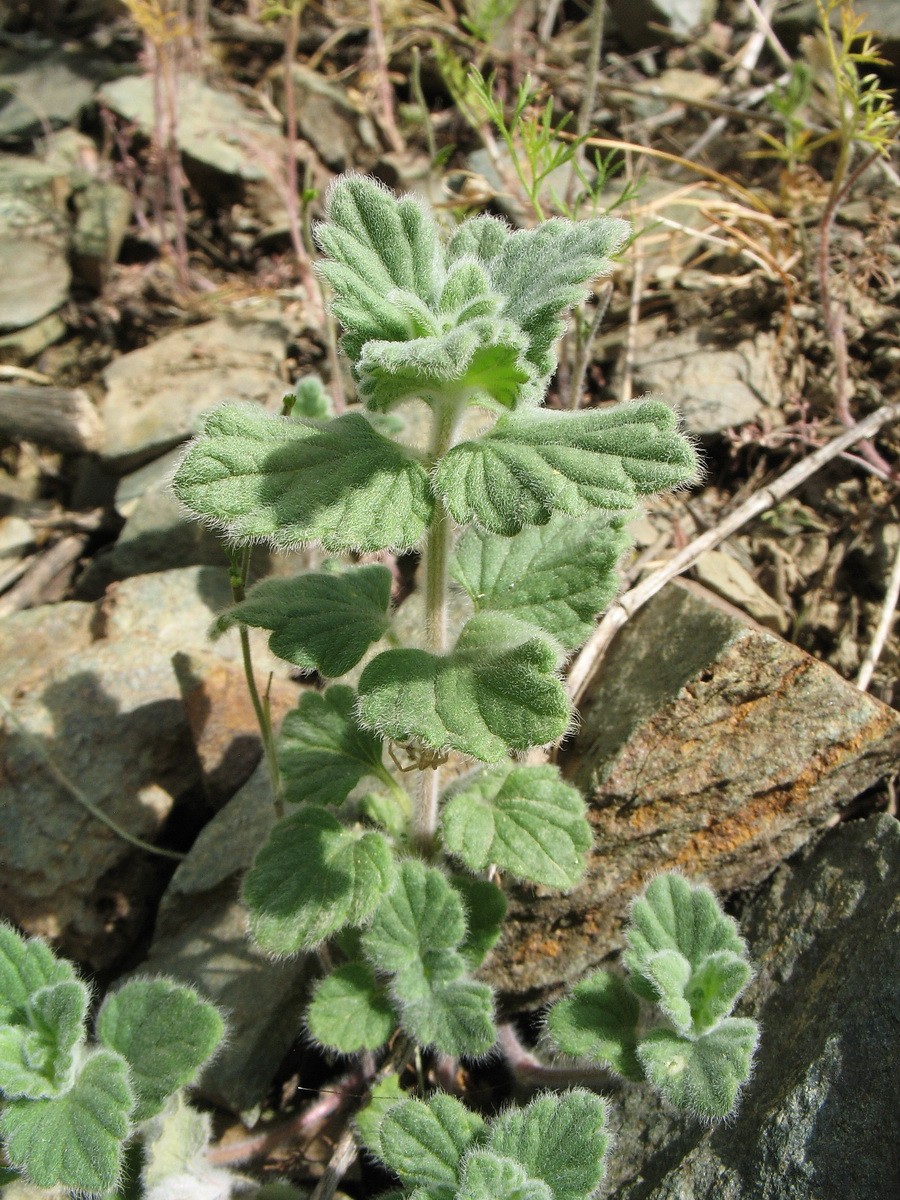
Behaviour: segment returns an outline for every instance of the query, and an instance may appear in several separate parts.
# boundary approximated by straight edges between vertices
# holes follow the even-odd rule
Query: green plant
[[[357,671],[356,686],[333,682],[322,692],[306,691],[284,724],[272,773],[276,804],[290,807],[258,854],[243,887],[254,938],[274,955],[314,949],[333,938],[328,958],[339,963],[318,985],[307,1015],[308,1030],[321,1045],[346,1054],[379,1049],[400,1028],[408,1042],[451,1056],[486,1054],[496,1041],[491,989],[471,976],[498,937],[506,905],[497,874],[568,890],[581,879],[591,838],[583,800],[552,765],[525,765],[515,755],[562,738],[574,719],[559,670],[616,590],[616,563],[629,542],[622,526],[642,496],[681,485],[696,476],[696,458],[669,407],[653,401],[570,414],[542,410],[566,310],[580,301],[629,234],[625,222],[606,217],[577,224],[557,219],[517,233],[490,216],[466,220],[445,243],[428,211],[352,174],[337,181],[317,236],[362,405],[334,419],[322,415],[322,386],[305,384],[276,417],[250,405],[226,405],[211,414],[175,473],[175,491],[188,508],[228,536],[239,574],[236,603],[217,622],[217,633],[234,625],[267,628],[273,652],[330,680]],[[486,1126],[449,1098],[401,1102],[369,1129],[369,1140],[417,1196],[587,1196],[603,1171],[602,1103],[584,1092],[543,1098]],[[262,538],[280,550],[315,541],[336,555],[422,548],[424,634],[420,645],[400,646],[391,608],[391,573],[379,563],[337,565],[290,580],[264,580],[245,593],[247,544]],[[403,442],[393,410],[407,400],[424,404],[431,429],[425,449]],[[706,972],[678,925],[671,943],[716,995],[734,981]],[[447,628],[451,578],[468,598],[470,614],[455,639]],[[439,770],[452,751],[480,764],[442,790]]]
[[[122,1180],[126,1145],[136,1139],[144,1144],[143,1181],[149,1195],[168,1174],[189,1173],[208,1136],[208,1120],[184,1106],[182,1092],[217,1048],[225,1029],[219,1013],[187,986],[159,978],[134,978],[106,997],[96,1017],[94,1040],[88,1041],[89,987],[77,977],[73,968],[37,939],[26,940],[8,926],[0,926],[0,1089],[4,1097],[0,1131],[7,1161],[39,1187],[98,1193],[113,1191]]]

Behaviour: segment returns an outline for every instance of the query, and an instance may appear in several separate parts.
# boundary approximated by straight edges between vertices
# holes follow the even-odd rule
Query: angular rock
[[[114,182],[95,178],[75,196],[77,213],[72,246],[74,263],[78,275],[99,291],[107,280],[112,265],[116,262],[133,213],[133,201],[127,190]]]
[[[781,396],[780,382],[776,368],[777,349],[774,335],[762,333],[729,349],[704,344],[699,330],[691,329],[675,335],[655,338],[636,352],[634,370],[638,390],[657,393],[682,414],[687,431],[699,435],[710,435],[755,419],[766,406],[777,407]]]
[[[50,346],[64,337],[67,329],[66,323],[58,313],[54,312],[34,324],[22,329],[0,336],[0,361],[17,363],[30,361],[35,358]]]
[[[165,335],[150,345],[122,356],[103,372],[107,392],[101,408],[107,432],[103,459],[120,471],[129,470],[192,435],[202,413],[226,401],[251,401],[266,404],[274,411],[279,410],[285,388],[280,369],[285,356],[288,331],[280,321],[231,318],[220,318]]]
[[[900,1055],[900,1023],[897,1016],[897,982],[900,977],[900,904],[896,883],[900,869],[900,824],[891,816],[881,815],[839,826],[796,863],[782,866],[740,918],[758,974],[739,1005],[739,1013],[760,1019],[762,1034],[754,1072],[732,1120],[714,1129],[671,1117],[642,1089],[629,1090],[613,1101],[614,1122],[619,1128],[602,1194],[623,1200],[837,1200],[900,1195],[900,1167],[896,1152],[900,1129],[896,1097],[896,1064]]]
[[[608,653],[601,680],[591,689],[575,742],[563,761],[564,774],[588,796],[595,839],[585,879],[568,897],[524,889],[516,890],[502,941],[484,972],[510,1006],[532,1006],[594,967],[620,944],[628,901],[654,873],[671,868],[702,876],[725,893],[755,885],[852,805],[857,796],[893,774],[900,751],[900,714],[864,693],[796,647],[699,597],[686,583],[669,585],[627,624]]]
[[[761,624],[778,633],[786,634],[790,627],[790,618],[787,612],[757,583],[749,572],[731,555],[723,551],[711,550],[702,555],[695,565],[694,571],[699,581],[726,600],[735,605]]]
[[[0,139],[24,140],[45,135],[48,129],[55,129],[75,122],[81,112],[91,101],[99,83],[98,59],[56,48],[28,50],[11,50],[0,56]]]
[[[223,1048],[203,1074],[199,1088],[204,1097],[242,1114],[251,1124],[282,1058],[301,1032],[302,1004],[310,978],[307,956],[276,960],[260,951],[249,938],[246,913],[238,897],[240,880],[275,821],[266,769],[262,763],[241,790],[201,832],[184,863],[178,868],[161,902],[153,944],[141,972],[158,973],[190,982],[220,1007],[227,1020],[228,1036]]]
[[[709,24],[715,14],[718,0],[610,0],[610,10],[616,25],[627,42],[636,50],[659,44],[660,30],[651,26],[661,26],[679,36],[687,35],[701,25]]]
[[[311,144],[325,163],[335,171],[360,169],[361,159],[371,158],[380,152],[380,144],[373,124],[364,107],[353,103],[344,89],[331,82],[318,72],[296,63],[292,68],[298,131],[299,135]],[[279,107],[284,111],[284,75],[276,69],[273,73]]]
[[[0,331],[17,330],[33,325],[60,307],[67,298],[71,276],[67,255],[69,235],[65,209],[69,188],[68,179],[53,168],[22,156],[3,154],[0,158]]]

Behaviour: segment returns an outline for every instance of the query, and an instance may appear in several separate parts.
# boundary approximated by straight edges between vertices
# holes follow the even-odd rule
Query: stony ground
[[[298,1042],[294,1015],[311,967],[267,961],[248,948],[235,888],[269,822],[252,709],[244,697],[237,645],[205,639],[211,615],[229,599],[224,554],[213,536],[182,519],[166,482],[201,413],[224,399],[250,399],[277,411],[286,388],[311,371],[351,401],[305,260],[322,193],[336,171],[358,169],[425,198],[447,216],[486,210],[526,224],[536,218],[504,143],[466,89],[464,63],[497,71],[496,92],[509,99],[526,76],[575,130],[591,74],[589,5],[381,3],[381,37],[364,2],[309,4],[297,29],[251,0],[224,0],[179,17],[176,5],[110,0],[0,4],[0,693],[4,704],[0,799],[0,911],[30,931],[51,937],[103,984],[140,964],[192,979],[231,1009],[232,1041],[203,1084],[220,1111],[296,1122],[295,1135],[265,1146],[256,1167],[303,1182],[320,1173],[341,1120],[326,1113],[303,1124],[306,1099],[335,1073]],[[590,797],[597,837],[587,881],[574,895],[516,894],[509,934],[486,969],[508,1014],[530,1012],[618,947],[625,901],[653,871],[672,865],[703,874],[743,909],[761,973],[748,1002],[777,1035],[731,1131],[672,1130],[661,1113],[641,1133],[633,1095],[623,1096],[622,1153],[608,1192],[628,1196],[889,1196],[896,1171],[875,1142],[850,1161],[842,1121],[856,1111],[855,1145],[874,1127],[888,1146],[897,1118],[865,1074],[887,1060],[858,1017],[866,1007],[890,1021],[891,972],[896,979],[896,898],[880,881],[897,870],[896,820],[894,787],[900,744],[899,634],[888,633],[872,669],[866,657],[891,613],[889,577],[900,559],[900,423],[880,425],[871,451],[854,444],[703,553],[631,618],[602,663],[587,663],[581,729],[559,761]],[[549,405],[594,405],[654,392],[679,407],[705,455],[703,484],[656,504],[637,522],[625,589],[636,586],[850,425],[900,398],[900,180],[896,153],[851,159],[862,171],[836,208],[826,261],[831,323],[824,314],[819,261],[840,113],[812,3],[769,3],[774,42],[744,0],[610,0],[589,128],[602,152],[625,143],[597,201],[633,221],[637,235],[611,281],[570,334]],[[900,20],[893,0],[865,6],[885,45],[878,78],[889,88],[900,73]],[[272,708],[282,714],[313,681],[294,678],[257,644],[258,670],[273,669]],[[136,849],[73,798],[71,784],[129,834],[189,857],[171,878],[174,861]],[[579,195],[567,167],[550,175],[539,196],[547,212]],[[505,1095],[510,1083],[496,1068],[460,1076],[471,1097]],[[867,979],[865,996],[816,965],[832,955]],[[286,120],[285,45],[294,36],[295,143]],[[285,562],[258,551],[253,570],[291,573],[315,561],[313,551]],[[344,1185],[359,1197],[376,1187],[366,1168]],[[154,104],[155,93],[172,98],[176,123]],[[609,302],[593,341],[580,334]],[[834,322],[848,345],[844,382]]]

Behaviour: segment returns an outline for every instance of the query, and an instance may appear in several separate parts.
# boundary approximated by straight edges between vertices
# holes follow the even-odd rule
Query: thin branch
[[[770,485],[757,492],[714,527],[708,530],[675,555],[662,567],[625,593],[613,604],[575,659],[567,681],[567,690],[572,701],[577,705],[587,690],[614,636],[638,610],[670,581],[692,566],[707,551],[714,548],[752,519],[773,506],[849,447],[875,434],[883,425],[900,419],[900,402],[881,408],[791,468]]]
[[[573,376],[570,386],[570,408],[574,410],[580,407],[587,370],[590,362],[595,337],[609,306],[613,292],[612,282],[607,282],[597,295],[596,302],[590,325],[579,348],[573,370]]]
[[[745,0],[763,37],[786,70],[791,71],[793,67],[792,60],[775,33],[770,22],[768,14],[762,10],[756,0]],[[774,9],[775,4],[771,2],[768,6],[770,14]]]
[[[38,556],[19,581],[0,601],[0,620],[15,612],[31,607],[38,602],[49,584],[80,557],[88,541],[85,534],[72,534],[63,538],[45,552]]]
[[[856,682],[857,687],[862,691],[866,691],[871,681],[875,667],[888,638],[900,594],[900,542],[899,540],[888,582],[886,594],[875,632],[860,669]]]

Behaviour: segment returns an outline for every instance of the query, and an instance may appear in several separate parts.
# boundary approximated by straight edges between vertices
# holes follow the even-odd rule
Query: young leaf
[[[362,937],[363,948],[378,969],[394,975],[391,992],[400,1009],[403,1028],[422,1045],[434,1045],[446,1054],[484,1054],[495,1042],[490,987],[464,979],[466,963],[459,951],[466,935],[464,910],[458,895],[440,872],[413,859],[401,862],[395,887],[378,905],[370,927]]]
[[[554,741],[565,733],[571,716],[566,693],[555,672],[559,665],[559,653],[535,627],[504,614],[485,613],[474,616],[465,627],[452,654],[440,657],[421,650],[386,650],[365,667],[359,683],[361,717],[365,724],[398,742],[416,738],[437,749],[449,747],[486,762],[498,762],[512,749],[524,749]]]
[[[372,339],[403,340],[414,333],[407,311],[389,295],[398,290],[412,294],[430,308],[435,308],[444,278],[443,253],[432,216],[417,201],[408,197],[398,200],[378,182],[355,175],[345,175],[336,181],[329,194],[326,222],[316,226],[315,237],[327,257],[317,268],[337,294],[331,308],[346,328],[341,348],[355,362],[363,345]]]
[[[379,1155],[387,1166],[397,1174],[406,1186],[438,1188],[448,1197],[453,1196],[459,1184],[461,1160],[469,1149],[477,1145],[483,1136],[484,1123],[481,1117],[469,1110],[457,1098],[438,1093],[427,1102],[413,1099],[403,1101],[389,1109],[382,1120],[379,1131]]]
[[[139,1123],[159,1113],[170,1095],[193,1081],[201,1068],[215,1051],[224,1034],[224,1023],[215,1008],[200,998],[191,987],[161,978],[131,980],[106,998],[97,1019],[97,1036],[103,1045],[121,1055],[129,1065],[136,1098],[133,1120]]]
[[[308,691],[302,695],[296,708],[285,716],[278,744],[278,759],[283,777],[286,801],[297,803],[308,801],[323,805],[341,805],[363,777],[370,776],[392,783],[382,763],[382,738],[359,725],[355,717],[356,696],[351,688],[335,684],[323,694]]]
[[[358,813],[371,821],[380,825],[394,838],[402,838],[408,831],[410,812],[410,803],[401,801],[399,792],[393,791],[389,794],[378,792],[368,792],[358,800]]]
[[[355,1119],[355,1125],[358,1138],[362,1145],[374,1156],[381,1159],[380,1127],[388,1110],[404,1098],[404,1094],[400,1086],[400,1079],[398,1074],[392,1072],[373,1086],[368,1103],[360,1110]]]
[[[386,411],[408,398],[420,398],[429,403],[451,391],[466,395],[468,403],[500,410],[516,408],[527,384],[533,385],[533,373],[522,357],[527,342],[514,324],[494,318],[480,318],[467,321],[441,334],[403,342],[389,341],[370,341],[363,347],[358,365],[359,394],[373,410]]]
[[[142,1139],[143,1161],[141,1176],[145,1197],[153,1196],[153,1189],[163,1189],[168,1181],[170,1186],[175,1182],[174,1177],[182,1184],[193,1176],[194,1194],[198,1200],[201,1193],[195,1171],[202,1163],[208,1176],[214,1169],[201,1158],[210,1141],[211,1121],[209,1114],[198,1112],[185,1101],[183,1094],[179,1092],[172,1097],[163,1111],[144,1132]]]
[[[91,996],[86,985],[76,979],[67,979],[38,989],[28,1000],[20,1022],[0,1026],[0,1090],[9,1098],[24,1097],[35,1099],[55,1096],[69,1089],[72,1082],[73,1050],[84,1038],[84,1023]]]
[[[512,232],[509,226],[502,220],[489,216],[478,216],[462,222],[453,233],[448,246],[448,261],[452,264],[466,257],[472,257],[488,267],[502,249]]]
[[[545,525],[555,509],[580,518],[595,508],[614,513],[630,512],[641,495],[666,490],[691,480],[697,473],[696,457],[689,443],[677,430],[677,418],[670,408],[653,400],[606,409],[562,415],[541,411],[504,415],[480,439],[458,443],[439,463],[433,485],[459,524],[475,522],[488,531],[508,536],[520,532],[526,525]]]
[[[457,543],[450,564],[451,573],[474,601],[476,611],[507,612],[550,633],[567,651],[579,647],[590,634],[596,617],[614,597],[619,581],[615,566],[630,544],[630,537],[603,515],[593,513],[578,522],[557,513],[543,526],[526,528],[513,537],[498,536],[473,526],[465,530]]]
[[[320,983],[307,1012],[307,1025],[312,1037],[323,1046],[346,1054],[378,1049],[391,1037],[399,1022],[395,1011],[383,987],[379,985],[369,963],[351,962],[341,965]]]
[[[26,940],[8,925],[0,924],[0,1023],[27,1024],[26,1010],[31,996],[43,987],[75,979],[75,973],[69,962],[54,955],[51,949],[37,938]]]
[[[0,1117],[0,1133],[5,1143],[7,1159],[40,1188],[60,1187],[85,1192],[101,1193],[114,1189],[119,1175],[124,1141],[130,1132],[129,1116],[133,1103],[127,1063],[118,1055],[108,1050],[99,1050],[86,1059],[72,1088],[59,1097],[38,1100],[22,1099],[8,1101]]]
[[[691,965],[679,951],[668,949],[649,954],[644,963],[644,975],[656,992],[656,1002],[680,1034],[689,1035],[693,1029],[691,1007],[684,994],[691,979]]]
[[[461,1188],[457,1194],[458,1200],[553,1200],[553,1194],[549,1186],[543,1181],[529,1178],[524,1169],[519,1163],[486,1150],[479,1149],[470,1154],[465,1161]]]
[[[552,1006],[547,1016],[547,1028],[554,1043],[562,1053],[575,1057],[604,1062],[626,1078],[638,1081],[645,1076],[636,1056],[638,1037],[639,1003],[622,978],[602,969],[590,975],[576,985],[571,996]]]
[[[344,926],[363,923],[393,883],[394,865],[389,845],[381,834],[373,831],[358,834],[344,828],[336,818],[323,808],[305,807],[276,824],[244,882],[243,896],[250,913],[250,927],[259,945],[276,954],[289,954],[312,948]]]
[[[690,1007],[694,1032],[705,1032],[730,1014],[738,998],[750,981],[753,973],[750,963],[727,949],[710,954],[693,973],[685,994]]]
[[[541,1094],[523,1109],[508,1109],[490,1123],[485,1148],[500,1156],[514,1160],[522,1166],[529,1177],[542,1180],[549,1186],[554,1200],[584,1200],[597,1188],[604,1174],[604,1160],[608,1144],[606,1129],[606,1106],[602,1099],[584,1089],[573,1089],[560,1095]]]
[[[508,901],[502,890],[493,883],[470,876],[453,875],[449,878],[451,885],[461,898],[466,912],[467,928],[465,936],[458,948],[469,970],[476,970],[499,939]]]
[[[239,623],[272,630],[268,645],[274,654],[303,669],[317,670],[326,677],[340,676],[356,665],[371,644],[379,639],[388,628],[392,578],[389,569],[379,565],[366,565],[341,573],[313,572],[290,579],[265,579],[255,585],[244,600],[228,609],[218,617],[214,627],[219,634]]]
[[[652,955],[665,950],[676,951],[685,957],[693,970],[699,969],[709,955],[723,950],[746,959],[746,947],[738,932],[736,922],[722,911],[713,892],[707,886],[692,884],[683,876],[673,872],[657,876],[648,886],[643,896],[635,900],[631,908],[631,922],[626,933],[628,947],[623,958],[632,975],[630,985],[644,998],[656,1001],[660,993],[648,975],[647,964]]]
[[[290,415],[296,418],[319,420],[326,420],[333,415],[331,400],[320,377],[315,374],[310,374],[297,381],[293,395],[286,398],[285,403],[291,402]]]
[[[757,1023],[748,1019],[727,1018],[694,1041],[664,1028],[653,1029],[639,1044],[637,1052],[648,1078],[669,1101],[677,1107],[709,1119],[722,1119],[733,1111],[739,1089],[749,1077],[758,1037]]]
[[[273,416],[250,404],[221,406],[206,418],[203,433],[191,443],[172,483],[178,498],[203,520],[220,528],[235,540],[264,539],[282,551],[308,542],[319,542],[330,551],[400,549],[416,544],[430,522],[433,504],[428,477],[422,465],[402,447],[377,433],[361,414],[345,414],[326,423],[299,421]]]
[[[556,767],[550,765],[521,766],[509,760],[467,778],[451,789],[440,816],[447,850],[461,858],[472,871],[481,871],[491,863],[517,877],[561,889],[573,888],[585,871],[585,855],[591,844],[591,829],[585,815],[585,803],[579,791],[562,781]]]

